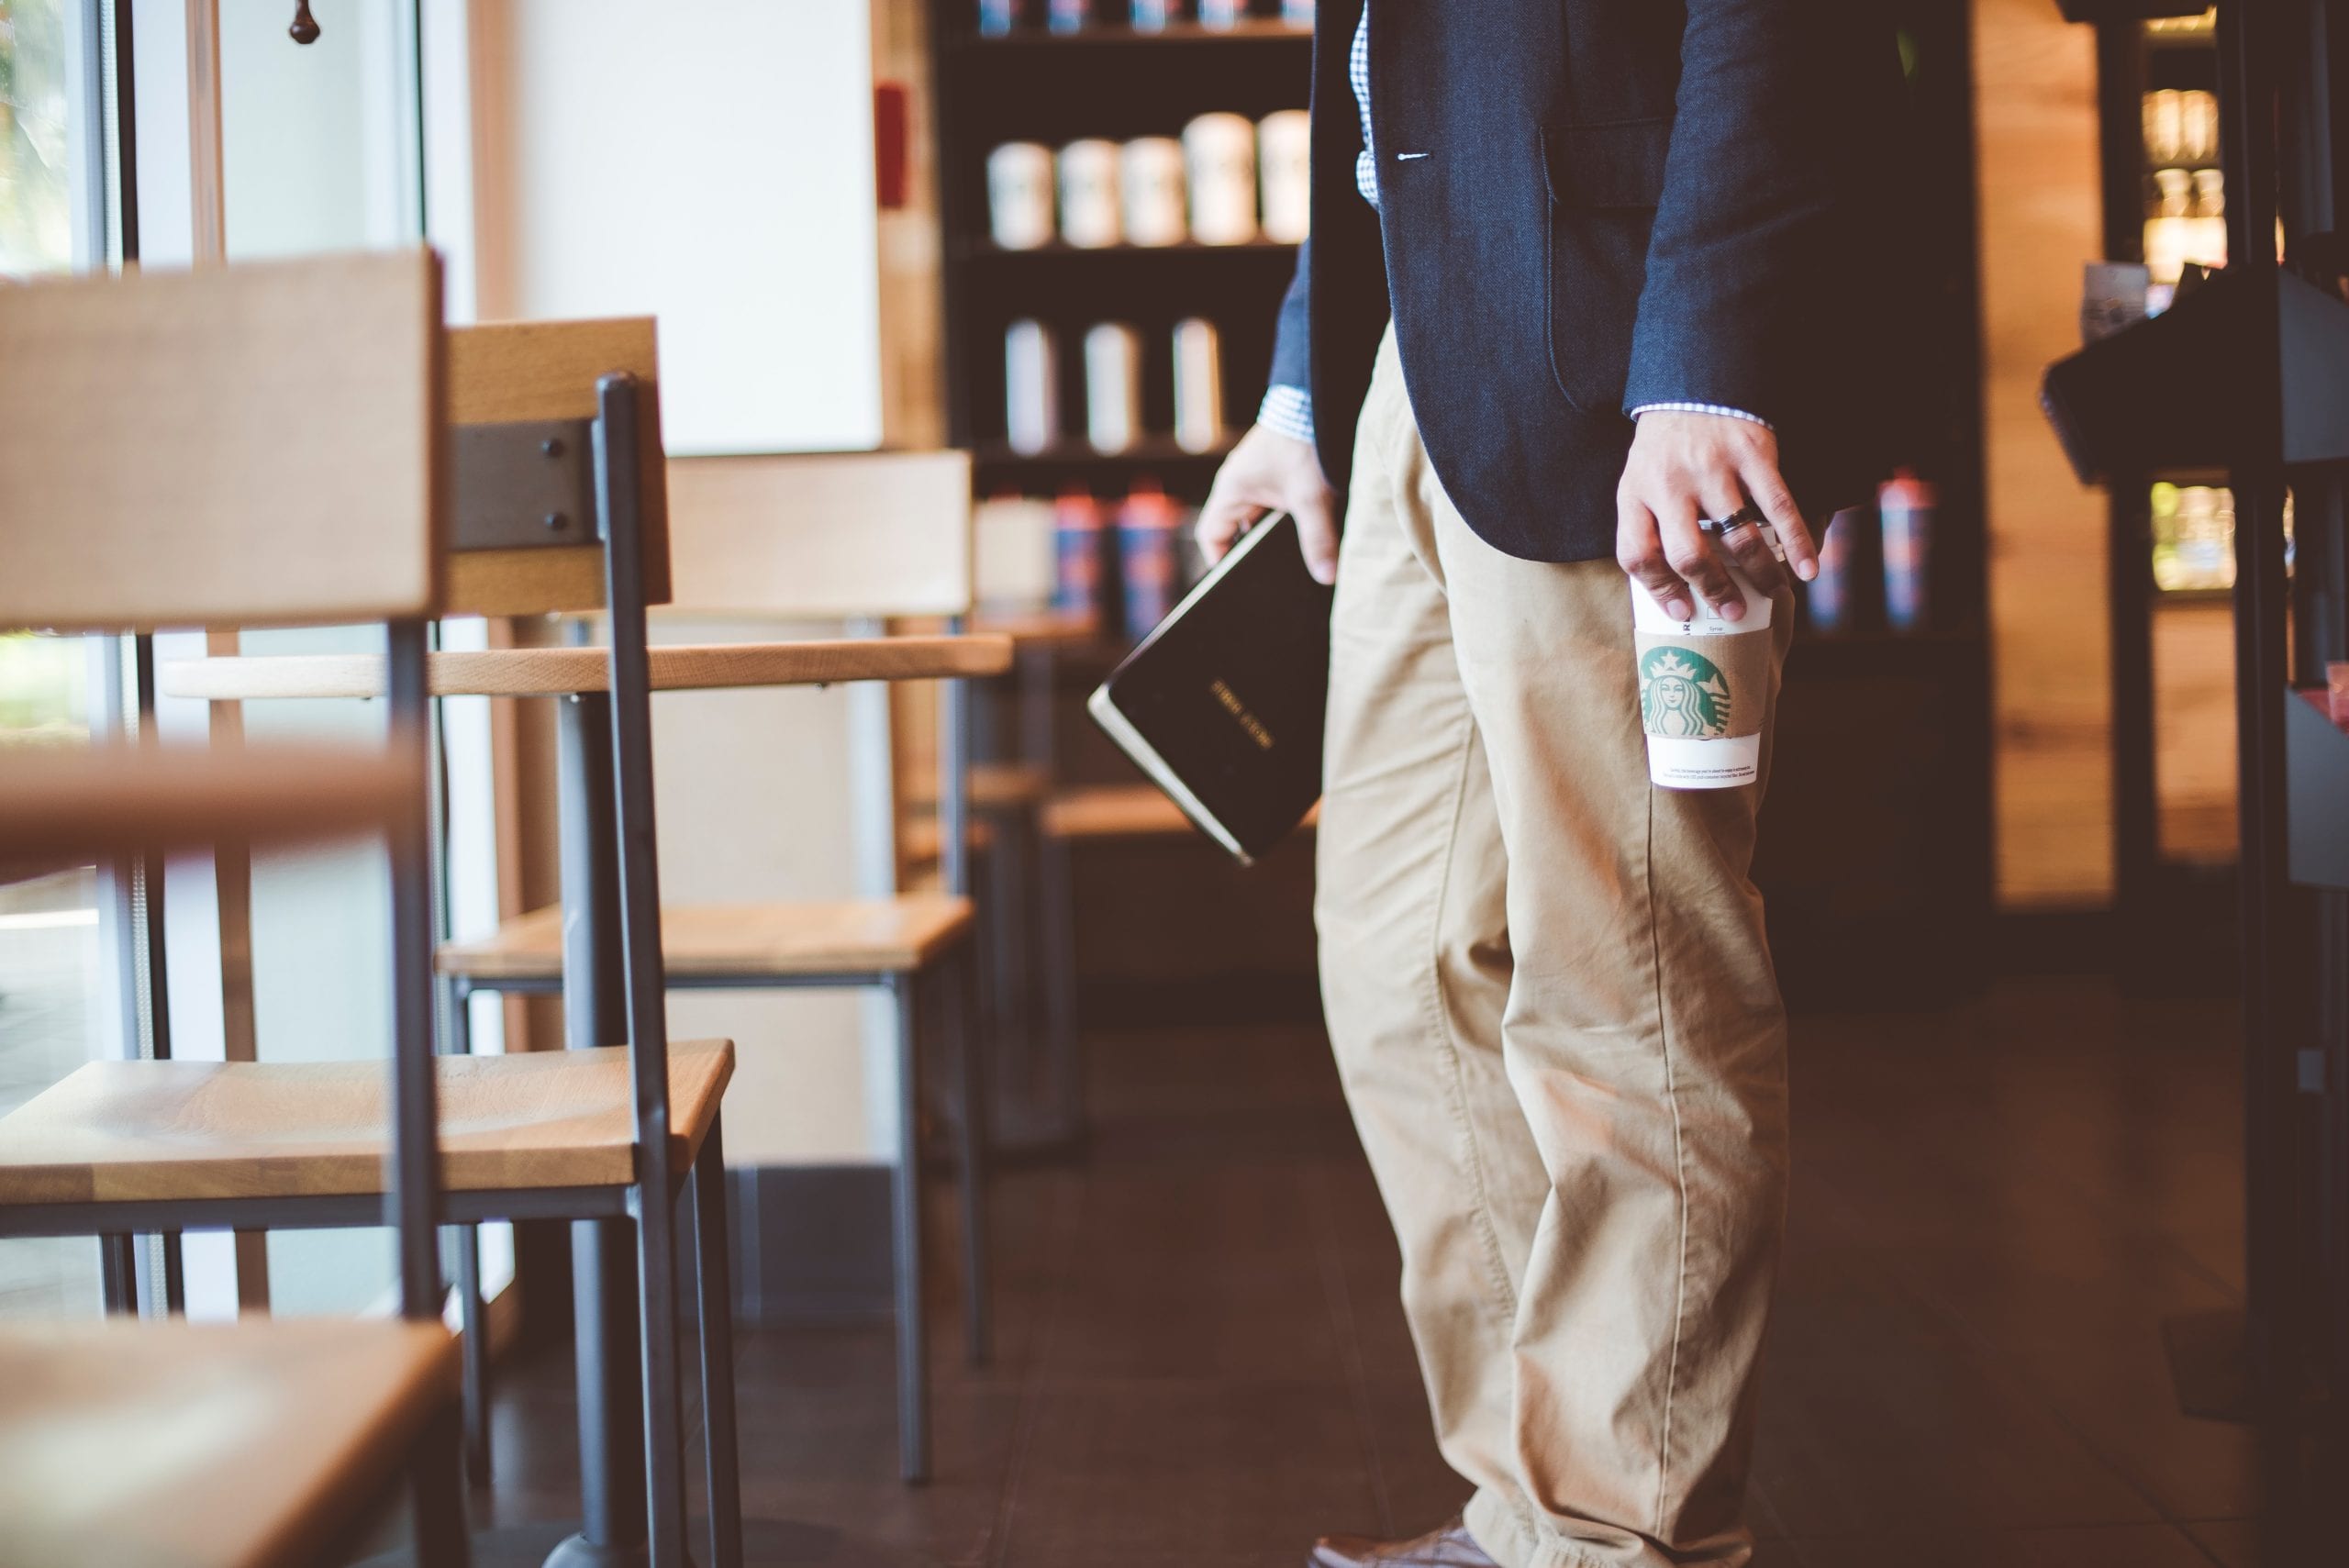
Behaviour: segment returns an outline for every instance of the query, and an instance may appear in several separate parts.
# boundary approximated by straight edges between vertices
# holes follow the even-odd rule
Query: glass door
[[[95,7],[76,0],[0,0],[0,284],[90,265],[106,254],[106,151]],[[112,875],[87,866],[28,880],[0,883],[0,1115],[6,1114],[94,1058],[123,1050],[122,955]],[[108,699],[119,669],[112,639],[0,632],[0,767],[16,749],[85,746],[116,706]],[[0,1315],[81,1315],[96,1310],[101,1289],[96,1243],[77,1240],[0,1240]]]

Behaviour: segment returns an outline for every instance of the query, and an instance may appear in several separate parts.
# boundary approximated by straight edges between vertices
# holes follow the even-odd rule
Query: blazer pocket
[[[1628,378],[1633,329],[1655,209],[1663,185],[1672,120],[1660,118],[1545,128],[1542,135],[1549,195],[1547,308],[1549,347],[1554,379],[1569,403],[1589,415],[1618,416]]]

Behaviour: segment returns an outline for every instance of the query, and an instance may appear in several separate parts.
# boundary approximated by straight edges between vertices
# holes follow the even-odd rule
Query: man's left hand
[[[1699,521],[1725,518],[1751,504],[1774,527],[1794,573],[1808,582],[1817,573],[1815,543],[1779,472],[1776,435],[1761,423],[1722,415],[1660,410],[1642,414],[1618,492],[1618,562],[1675,620],[1693,617],[1692,591],[1731,621],[1743,617],[1744,603]],[[1781,567],[1759,527],[1744,527],[1717,539],[1760,591],[1773,593],[1783,582]]]

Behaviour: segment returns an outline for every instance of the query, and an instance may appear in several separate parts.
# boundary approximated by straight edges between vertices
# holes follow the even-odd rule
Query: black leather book
[[[1315,582],[1304,565],[1293,517],[1277,513],[1252,528],[1091,695],[1087,709],[1103,730],[1207,833],[1243,863],[1250,863],[1304,820],[1320,795],[1331,590]]]

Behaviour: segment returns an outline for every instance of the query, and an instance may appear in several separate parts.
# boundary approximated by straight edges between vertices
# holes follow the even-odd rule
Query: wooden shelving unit
[[[1034,250],[1004,250],[989,239],[985,162],[994,147],[1016,139],[1058,147],[1082,138],[1178,137],[1190,118],[1215,110],[1249,117],[1305,106],[1310,84],[1310,31],[1263,14],[1225,30],[1183,22],[1152,33],[1108,23],[1068,34],[1031,28],[995,37],[977,32],[975,5],[943,0],[932,6],[950,440],[974,449],[981,492],[1051,495],[1075,484],[1114,499],[1138,479],[1155,479],[1177,500],[1202,500],[1220,455],[1186,453],[1172,444],[1172,327],[1193,316],[1214,321],[1220,338],[1225,421],[1235,434],[1248,426],[1269,364],[1275,314],[1295,268],[1296,246],[1264,239],[1245,244],[1082,249],[1057,242]],[[1142,334],[1143,442],[1129,452],[1097,454],[1084,442],[1082,341],[1086,328],[1100,321],[1130,322]],[[1055,331],[1063,441],[1034,458],[1011,452],[1004,441],[1004,331],[1016,319],[1037,318]]]

